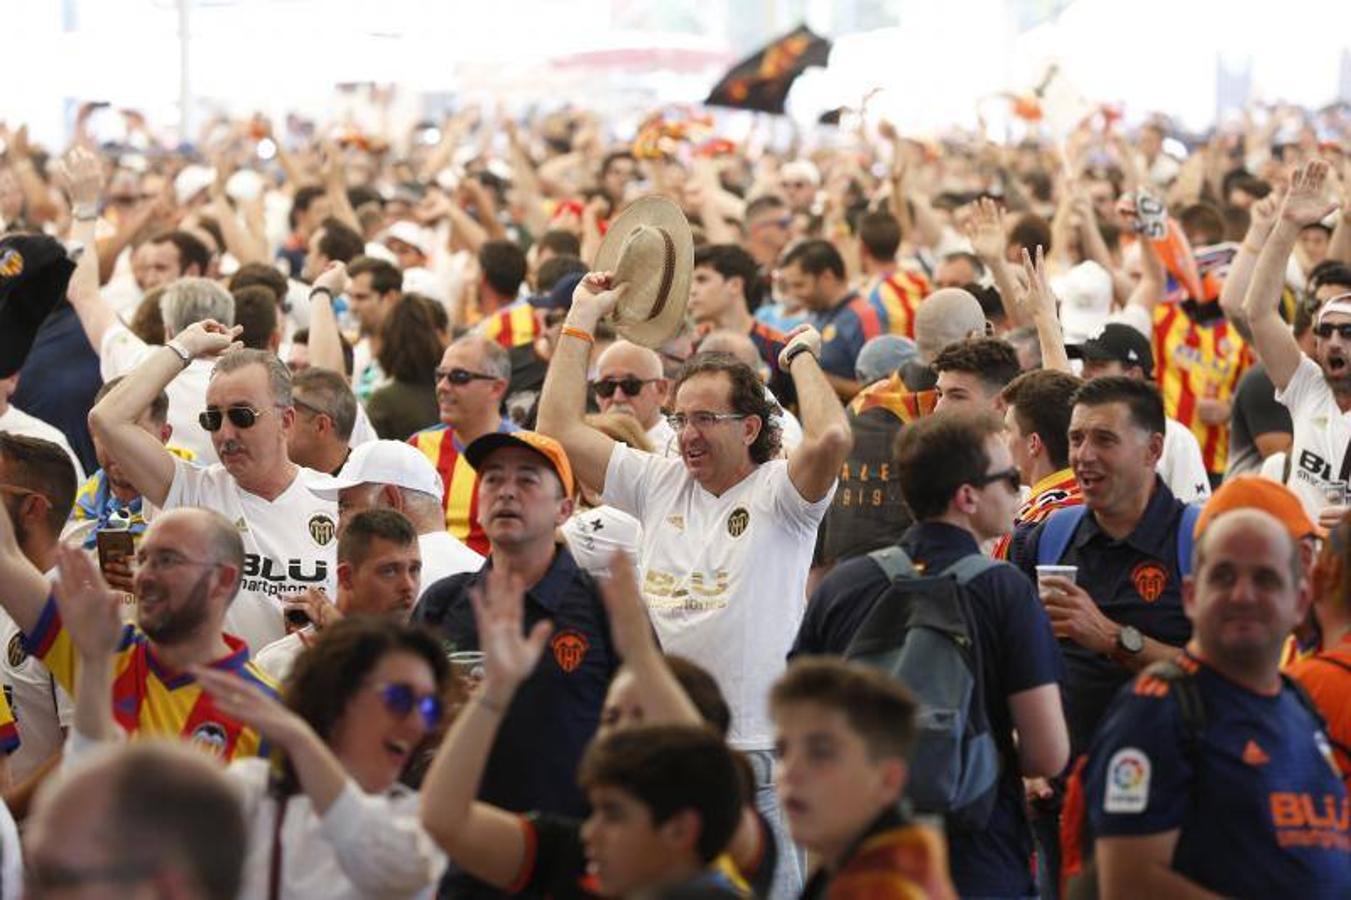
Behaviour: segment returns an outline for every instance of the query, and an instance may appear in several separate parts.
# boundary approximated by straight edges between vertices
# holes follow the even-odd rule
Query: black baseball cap
[[[15,234],[0,239],[0,378],[7,378],[22,367],[42,323],[63,298],[76,265],[60,242],[49,236],[38,234]]]
[[[1117,361],[1126,366],[1139,366],[1146,377],[1152,377],[1153,358],[1150,340],[1135,328],[1125,323],[1109,323],[1095,336],[1081,343],[1066,345],[1066,353],[1069,358],[1097,361]]]

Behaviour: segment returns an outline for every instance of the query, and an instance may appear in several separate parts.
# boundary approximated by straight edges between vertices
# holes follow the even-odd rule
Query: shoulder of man
[[[462,572],[450,575],[435,582],[424,590],[412,613],[412,621],[433,626],[441,625],[457,607],[463,607],[469,604],[468,590],[479,578],[479,572]]]

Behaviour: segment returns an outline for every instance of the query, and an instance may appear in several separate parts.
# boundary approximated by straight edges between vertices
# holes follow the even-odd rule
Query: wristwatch
[[[1125,625],[1118,630],[1115,642],[1116,655],[1129,658],[1138,654],[1144,649],[1144,638],[1141,632],[1133,626]]]

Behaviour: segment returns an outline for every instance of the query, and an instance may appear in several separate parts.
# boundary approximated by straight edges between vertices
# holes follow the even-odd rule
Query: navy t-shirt
[[[968,582],[990,725],[1005,762],[997,800],[987,828],[977,833],[948,830],[950,869],[955,888],[963,895],[1028,896],[1037,893],[1029,863],[1034,844],[1024,808],[1024,792],[1012,738],[1013,723],[1007,697],[1063,679],[1063,664],[1050,624],[1033,584],[1012,566],[998,564]],[[811,599],[799,634],[789,655],[842,654],[865,616],[890,585],[884,571],[866,555],[841,564],[825,578]],[[899,544],[923,572],[936,573],[980,549],[972,535],[964,530],[938,521],[913,524]]]
[[[1191,636],[1191,626],[1183,611],[1177,537],[1184,506],[1157,477],[1154,491],[1136,528],[1124,540],[1117,540],[1101,530],[1092,511],[1084,515],[1058,563],[1078,565],[1076,583],[1086,591],[1108,619],[1119,624],[1134,626],[1149,638],[1181,648]],[[1067,639],[1061,642],[1067,675],[1065,686],[1066,712],[1073,754],[1084,753],[1101,718],[1117,691],[1132,678],[1132,671],[1109,657],[1089,650]],[[1045,526],[1044,522],[1011,548],[1011,559],[1035,584],[1038,547]]]
[[[22,369],[18,388],[11,400],[14,406],[60,430],[66,437],[86,472],[94,472],[99,468],[87,422],[88,413],[102,381],[98,356],[90,345],[77,315],[68,301],[62,299],[39,328],[31,350]]]
[[[1205,726],[1198,736],[1188,736],[1173,686],[1144,672],[1115,699],[1093,743],[1085,778],[1087,810],[1095,836],[1142,836],[1180,829],[1172,869],[1210,890],[1231,897],[1351,898],[1351,809],[1328,743],[1313,717],[1287,685],[1278,695],[1255,694],[1189,657],[1182,664],[1191,670],[1205,708]]]

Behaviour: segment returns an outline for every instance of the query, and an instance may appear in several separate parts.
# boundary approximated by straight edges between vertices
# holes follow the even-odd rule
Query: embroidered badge
[[[580,666],[589,648],[589,643],[586,637],[578,631],[571,629],[567,629],[554,636],[550,644],[556,663],[566,673],[572,673]]]
[[[1151,767],[1149,758],[1140,749],[1127,747],[1118,751],[1111,757],[1107,769],[1107,783],[1104,798],[1104,811],[1110,813],[1141,813],[1147,808]]]
[[[1164,591],[1168,581],[1167,571],[1159,562],[1150,561],[1137,564],[1131,572],[1131,580],[1137,592],[1145,602],[1150,603],[1157,601]]]
[[[738,537],[745,532],[749,522],[749,512],[743,507],[738,507],[730,514],[727,524],[728,533],[733,537]]]

